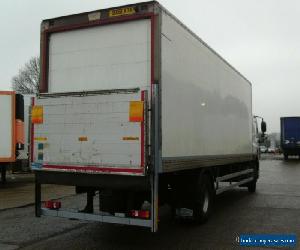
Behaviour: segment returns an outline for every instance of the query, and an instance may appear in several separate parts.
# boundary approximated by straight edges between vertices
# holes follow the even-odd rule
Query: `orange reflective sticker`
[[[143,122],[144,116],[144,102],[142,101],[130,101],[129,112],[129,121],[132,122]]]
[[[32,109],[32,116],[31,120],[32,118],[32,123],[36,124],[40,124],[43,123],[43,106],[33,106]]]
[[[86,136],[82,136],[77,139],[82,142],[83,141],[88,141],[88,138]]]

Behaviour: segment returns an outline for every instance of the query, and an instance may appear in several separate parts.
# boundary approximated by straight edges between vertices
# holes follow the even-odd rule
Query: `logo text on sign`
[[[135,9],[132,7],[127,7],[123,8],[115,9],[109,11],[109,17],[113,17],[125,15],[128,15],[136,13]]]

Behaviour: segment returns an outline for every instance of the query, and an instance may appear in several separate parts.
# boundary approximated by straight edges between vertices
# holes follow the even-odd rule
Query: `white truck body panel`
[[[140,20],[138,21],[121,23],[117,24],[100,26],[91,28],[55,33],[50,36],[49,53],[49,87],[48,91],[51,93],[60,92],[68,92],[110,89],[120,89],[142,87],[149,85],[150,81],[150,31],[151,29],[150,20]]]
[[[162,157],[167,158],[193,156],[217,156],[245,154],[252,154],[252,121],[251,84],[203,43],[172,17],[163,11],[162,16],[162,87]]]
[[[44,120],[42,124],[35,124],[35,130],[34,137],[35,141],[34,148],[34,161],[46,164],[69,166],[90,166],[101,167],[124,168],[128,169],[133,168],[137,169],[141,167],[141,132],[141,123],[133,122],[129,122],[129,101],[141,101],[141,92],[126,94],[117,94],[78,96],[67,96],[51,98],[36,98],[36,105],[42,105],[44,110]],[[84,141],[79,139],[84,137]]]
[[[12,101],[13,95],[4,94],[0,94],[0,112],[1,116],[0,125],[0,159],[4,159],[5,158],[7,159],[13,157],[14,152],[12,152],[13,136],[13,132],[12,130],[14,129],[13,122],[14,122],[13,117],[13,112],[12,107],[13,109]]]

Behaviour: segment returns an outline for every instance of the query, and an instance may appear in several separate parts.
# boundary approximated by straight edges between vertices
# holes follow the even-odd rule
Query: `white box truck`
[[[1,182],[4,183],[6,182],[6,174],[7,168],[11,163],[15,163],[18,155],[19,151],[24,148],[24,107],[23,96],[12,91],[0,91],[0,162]]]
[[[32,167],[35,171],[36,183],[36,216],[44,215],[150,227],[155,232],[158,227],[158,206],[167,203],[171,205],[175,214],[180,215],[183,210],[200,223],[206,221],[211,212],[215,195],[234,187],[245,186],[253,193],[258,178],[259,162],[256,141],[256,122],[252,114],[252,98],[251,83],[184,25],[157,2],[153,1],[44,20],[41,25],[41,73],[40,92],[32,109],[33,133]],[[53,201],[41,202],[41,184],[59,184],[76,186],[78,191],[88,192],[87,207],[79,212],[60,208],[62,203]],[[93,194],[98,189],[101,212],[93,210]]]

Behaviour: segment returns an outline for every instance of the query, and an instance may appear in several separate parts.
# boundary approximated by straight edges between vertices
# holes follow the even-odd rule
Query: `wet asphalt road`
[[[217,197],[213,215],[209,222],[201,226],[197,226],[186,223],[171,221],[168,208],[163,208],[159,232],[155,234],[150,233],[148,229],[116,225],[112,225],[46,217],[38,218],[34,217],[32,176],[22,178],[22,185],[15,179],[6,187],[0,187],[0,250],[15,249],[91,249],[240,249],[235,241],[238,235],[244,233],[273,233],[284,234],[291,233],[296,234],[299,241],[300,235],[300,161],[292,159],[287,162],[282,161],[280,157],[273,159],[266,157],[261,162],[261,171],[256,194],[250,194],[244,189],[236,189],[223,194]],[[58,197],[65,197],[61,200],[66,204],[73,204],[74,200],[79,201],[78,209],[84,205],[84,196],[76,197],[72,195],[74,191],[67,187],[46,187],[45,189],[46,198],[53,192]],[[19,200],[23,201],[22,205]]]

